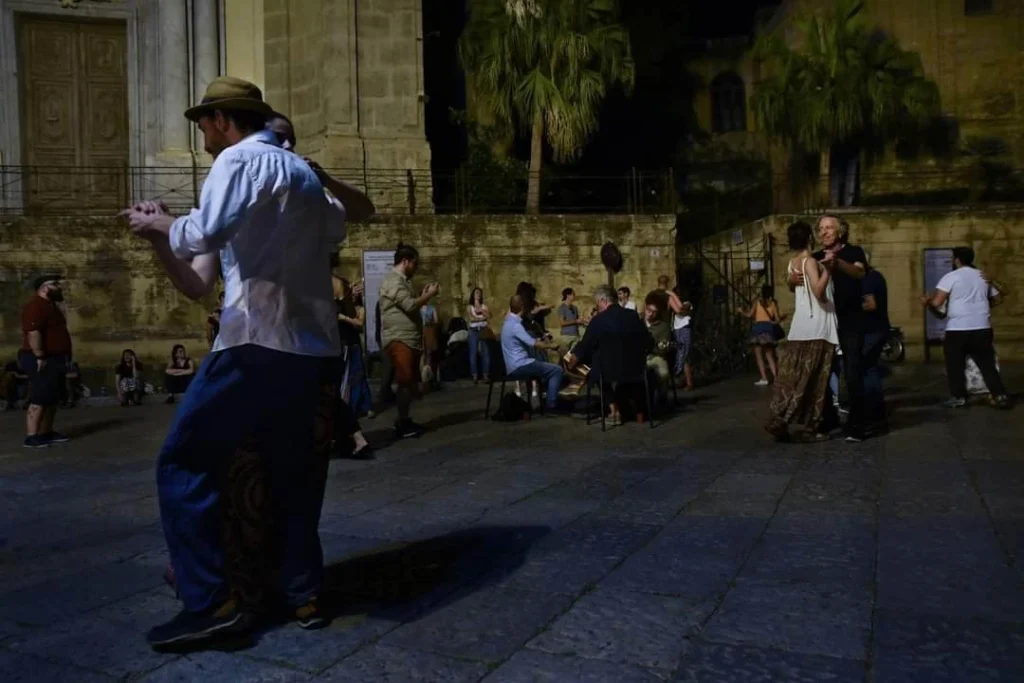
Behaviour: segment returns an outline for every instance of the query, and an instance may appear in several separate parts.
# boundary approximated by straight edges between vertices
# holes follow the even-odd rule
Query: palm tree
[[[510,12],[507,0],[476,0],[471,4],[469,20],[460,42],[460,55],[473,91],[500,126],[517,127],[530,131],[531,144],[526,213],[539,214],[541,170],[544,140],[550,144],[557,163],[578,158],[590,136],[598,129],[600,105],[611,85],[630,91],[635,77],[628,33],[618,22],[618,0],[552,0],[528,4],[537,11]]]
[[[939,92],[935,83],[925,75],[918,54],[900,48],[894,40],[878,31],[869,30],[862,21],[863,0],[838,0],[828,9],[797,22],[803,45],[793,50],[777,35],[766,35],[754,47],[754,57],[762,62],[768,77],[756,86],[752,98],[752,109],[762,129],[788,144],[794,159],[812,153],[825,156],[834,150],[846,150],[854,173],[858,150],[871,141],[888,142],[924,126],[939,113]],[[833,201],[838,200],[839,185],[833,181]],[[847,181],[851,186],[856,182],[852,174],[847,172]]]

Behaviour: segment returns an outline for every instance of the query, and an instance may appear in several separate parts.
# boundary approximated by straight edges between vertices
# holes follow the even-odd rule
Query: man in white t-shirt
[[[989,307],[999,303],[1001,294],[974,265],[974,251],[969,247],[958,247],[953,250],[953,270],[941,278],[933,295],[922,297],[922,305],[947,320],[944,341],[944,353],[951,398],[945,403],[949,408],[966,406],[967,393],[965,372],[967,355],[972,357],[982,374],[996,406],[1002,408],[1010,407],[1002,380],[996,367]]]

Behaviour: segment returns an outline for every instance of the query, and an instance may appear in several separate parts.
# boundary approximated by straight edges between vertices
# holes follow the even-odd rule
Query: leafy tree
[[[547,140],[558,163],[578,158],[590,136],[599,128],[599,108],[610,87],[619,86],[628,91],[633,86],[634,68],[627,31],[618,22],[617,0],[549,0],[533,3],[537,11],[510,12],[506,0],[477,0],[471,4],[468,23],[460,41],[460,55],[473,91],[499,126],[519,128],[529,132],[531,141],[527,213],[539,213],[543,143]]]
[[[761,61],[766,78],[756,86],[752,98],[752,110],[761,127],[770,135],[787,143],[796,158],[811,153],[826,153],[840,146],[857,151],[868,144],[898,140],[909,131],[923,128],[939,111],[940,98],[936,84],[924,74],[920,58],[916,53],[904,50],[891,38],[865,26],[862,16],[864,2],[857,0],[836,0],[829,8],[799,20],[797,26],[801,39],[799,48],[790,48],[777,33],[766,35],[755,45],[754,56]]]

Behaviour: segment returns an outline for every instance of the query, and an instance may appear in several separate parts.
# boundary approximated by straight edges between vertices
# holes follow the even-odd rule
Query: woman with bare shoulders
[[[828,270],[820,265],[811,255],[812,229],[807,223],[798,222],[788,226],[788,244],[796,254],[788,264],[788,273],[803,273],[803,283],[794,289],[795,307],[787,343],[780,354],[778,375],[774,384],[769,408],[771,416],[766,430],[779,441],[789,440],[789,425],[796,424],[803,426],[802,440],[823,440],[828,438],[824,428],[830,403],[826,401],[829,377],[838,340],[837,323],[831,282]]]

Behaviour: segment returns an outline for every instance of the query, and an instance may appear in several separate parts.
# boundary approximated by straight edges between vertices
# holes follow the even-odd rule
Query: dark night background
[[[687,69],[687,61],[702,53],[709,39],[751,35],[757,17],[780,3],[776,0],[721,0],[716,2],[675,0],[640,0],[621,4],[621,22],[629,29],[636,68],[636,84],[631,96],[612,93],[604,103],[599,129],[572,170],[582,173],[620,173],[632,168],[655,170],[674,166],[688,139],[699,132],[693,119],[692,95],[695,85]],[[468,0],[423,0],[423,12],[425,93],[429,96],[425,111],[427,136],[431,145],[433,170],[438,173],[452,172],[465,160],[467,144],[465,128],[452,122],[450,112],[466,109],[464,78],[457,52],[458,39],[465,21]],[[515,155],[525,160],[529,155],[525,140],[517,140]]]

